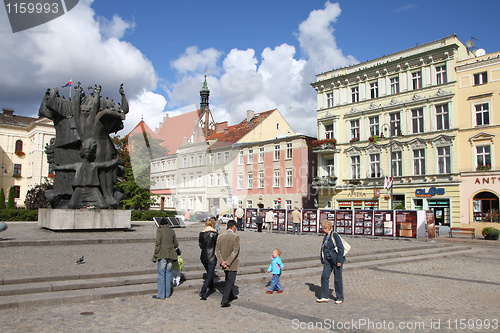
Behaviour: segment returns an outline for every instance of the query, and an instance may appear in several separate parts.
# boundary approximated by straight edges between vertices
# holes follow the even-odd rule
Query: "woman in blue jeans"
[[[206,300],[209,295],[215,290],[213,280],[215,268],[217,263],[217,259],[215,255],[215,247],[217,242],[218,232],[214,229],[215,221],[212,219],[207,219],[205,228],[199,235],[199,246],[202,251],[201,252],[200,259],[206,271],[206,277],[203,285],[201,290],[199,294],[201,300]]]
[[[166,218],[162,218],[156,232],[155,251],[152,261],[157,263],[157,270],[158,276],[157,280],[158,290],[158,294],[151,296],[156,299],[163,299],[171,297],[172,287],[172,263],[177,260],[178,256],[176,250],[178,243],[175,233],[169,226]]]
[[[344,255],[344,248],[341,240],[338,234],[332,231],[332,223],[327,220],[323,220],[321,223],[325,235],[323,239],[321,251],[321,261],[324,266],[321,278],[321,298],[316,299],[318,303],[329,302],[329,279],[333,269],[334,277],[334,285],[336,296],[335,304],[341,304],[344,300],[342,274],[342,266],[345,260]]]

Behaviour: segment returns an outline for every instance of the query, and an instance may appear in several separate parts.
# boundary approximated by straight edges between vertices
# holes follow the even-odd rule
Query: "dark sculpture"
[[[55,173],[53,190],[46,191],[46,195],[53,208],[64,208],[75,209],[90,207],[101,209],[116,208],[124,195],[113,188],[118,179],[123,173],[123,165],[117,156],[117,152],[109,136],[110,133],[115,133],[123,128],[123,121],[129,110],[128,103],[123,90],[123,83],[120,87],[121,103],[116,104],[111,100],[100,97],[101,87],[96,85],[88,88],[92,92],[87,98],[79,82],[75,89],[75,95],[73,99],[61,98],[56,87],[52,92],[48,89],[39,110],[39,115],[51,119],[54,123],[56,134],[55,140],[45,147],[48,161]]]

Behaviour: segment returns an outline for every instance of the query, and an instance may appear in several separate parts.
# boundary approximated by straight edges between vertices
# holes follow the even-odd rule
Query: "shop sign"
[[[366,196],[366,192],[365,190],[361,191],[357,191],[351,190],[348,194],[347,192],[347,197],[366,197],[367,195]]]
[[[449,200],[430,200],[428,201],[428,205],[429,207],[438,206],[449,206]]]
[[[445,193],[445,189],[443,188],[430,187],[427,193],[425,190],[426,189],[416,189],[415,192],[415,196],[418,197],[432,197],[436,195],[444,195]]]
[[[378,201],[366,201],[364,202],[365,206],[366,207],[378,207]]]
[[[491,180],[491,184],[495,184],[496,179],[497,180],[500,181],[500,177],[493,177],[487,178],[489,177],[483,177],[481,182],[480,178],[476,178],[474,184],[490,184],[490,180]]]
[[[338,201],[339,207],[351,207],[351,203],[353,202],[349,201]]]
[[[363,201],[353,201],[353,205],[356,206],[362,206],[363,205]]]

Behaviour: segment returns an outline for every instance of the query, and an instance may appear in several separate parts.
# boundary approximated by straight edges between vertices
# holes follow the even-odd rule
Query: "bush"
[[[4,209],[6,208],[5,201],[5,196],[3,188],[1,188],[0,191],[0,209]]]
[[[151,210],[141,211],[137,210],[133,210],[131,213],[131,220],[134,221],[152,221],[154,217],[172,217],[176,215],[176,211],[167,211]]]
[[[3,221],[37,221],[38,219],[38,211],[34,210],[20,209],[2,209],[4,210],[0,210],[0,220]]]
[[[395,210],[405,210],[405,206],[402,204],[400,203],[396,205],[392,208]]]
[[[498,239],[500,234],[500,230],[496,229],[492,227],[486,227],[482,229],[482,234],[485,239]]]
[[[32,210],[36,210],[40,208],[50,208],[50,204],[48,200],[45,195],[45,190],[49,188],[47,184],[39,184],[28,190],[24,204],[26,208]]]
[[[7,206],[7,209],[13,209],[15,208],[14,191],[13,187],[11,186],[9,190]]]

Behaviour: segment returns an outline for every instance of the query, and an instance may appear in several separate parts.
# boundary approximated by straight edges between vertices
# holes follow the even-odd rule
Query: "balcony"
[[[337,177],[335,176],[325,176],[321,177],[317,177],[313,178],[312,185],[312,186],[319,187],[335,187],[336,185]]]
[[[335,150],[337,142],[336,139],[331,138],[333,139],[313,140],[312,143],[313,148],[312,146],[313,151],[317,152],[320,151],[324,151]]]

